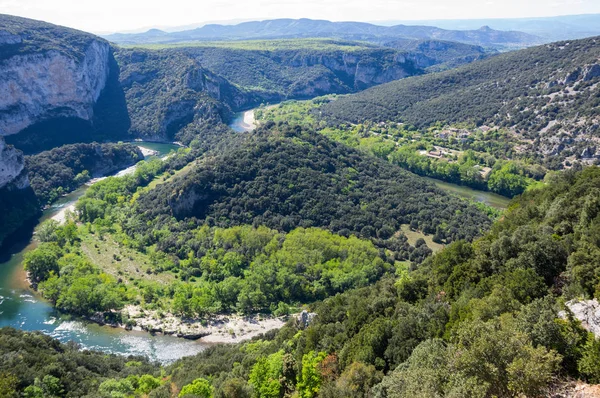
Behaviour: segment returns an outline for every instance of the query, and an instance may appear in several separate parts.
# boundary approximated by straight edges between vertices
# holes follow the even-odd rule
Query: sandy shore
[[[256,128],[255,117],[255,110],[251,110],[249,111],[244,112],[244,116],[243,121],[246,126],[248,126],[249,130],[253,130]]]
[[[57,213],[53,216],[52,215],[51,219],[56,221],[60,224],[64,224],[66,222],[68,213],[74,213],[75,211],[75,205],[74,203],[64,207]]]

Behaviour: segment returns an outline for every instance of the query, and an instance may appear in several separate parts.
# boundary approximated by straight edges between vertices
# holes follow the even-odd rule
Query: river
[[[50,304],[29,288],[22,263],[24,254],[36,247],[36,242],[32,237],[10,249],[10,253],[16,253],[9,256],[0,254],[0,327],[8,326],[29,331],[39,330],[63,342],[73,341],[79,344],[82,348],[98,350],[109,353],[129,355],[143,355],[153,360],[163,363],[170,363],[182,357],[197,354],[207,347],[207,343],[182,339],[172,336],[154,335],[144,332],[130,331],[78,320],[74,320],[57,313]],[[447,183],[437,180],[429,179],[441,188],[460,196],[480,201],[501,209],[506,208],[509,199],[492,193],[478,191],[465,187]],[[55,217],[73,205],[87,190],[89,186],[84,186],[60,199],[43,213],[40,222]],[[236,132],[249,132],[255,128],[254,110],[237,113],[230,125]],[[178,146],[171,144],[164,144],[136,142],[139,146],[157,151],[160,158]],[[130,168],[118,173],[131,172],[135,168]]]
[[[104,352],[129,355],[143,355],[162,363],[170,363],[184,356],[193,355],[202,351],[208,345],[199,341],[184,340],[173,336],[154,335],[144,332],[129,331],[77,320],[72,320],[57,313],[50,304],[29,288],[22,263],[24,254],[36,247],[36,242],[31,238],[12,248],[13,255],[8,258],[0,259],[0,311],[0,327],[10,326],[18,329],[30,331],[38,330],[63,342],[74,341],[86,349],[100,350]],[[84,194],[88,187],[84,186],[60,199],[44,212],[40,222],[57,215],[64,209],[72,205]],[[157,151],[157,156],[163,156],[178,146],[171,144],[143,143],[136,142],[140,146]]]
[[[239,132],[248,132],[254,130],[256,127],[255,117],[254,115],[255,109],[245,111],[236,113],[232,121],[229,125],[234,131]]]
[[[512,199],[490,192],[477,190],[464,186],[450,183],[427,177],[423,177],[445,191],[456,195],[465,198],[475,201],[484,203],[490,206],[501,210],[505,210]]]

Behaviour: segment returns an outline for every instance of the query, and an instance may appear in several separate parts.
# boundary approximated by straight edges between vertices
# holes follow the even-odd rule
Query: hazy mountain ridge
[[[542,38],[546,41],[553,41],[574,39],[578,39],[600,35],[600,14],[583,14],[581,15],[570,15],[550,17],[526,18],[506,18],[439,20],[397,21],[382,21],[374,23],[387,26],[391,26],[399,24],[413,24],[437,26],[437,27],[450,30],[454,29],[463,30],[476,29],[482,26],[489,26],[494,29],[501,30],[510,30],[519,31],[537,36]]]
[[[487,27],[475,30],[465,31],[452,31],[430,26],[413,26],[399,25],[388,27],[361,22],[334,22],[322,20],[300,19],[276,19],[272,20],[246,22],[235,25],[221,25],[213,24],[187,31],[168,33],[157,30],[151,30],[145,33],[135,34],[115,34],[102,36],[109,40],[121,44],[175,43],[180,42],[222,40],[259,39],[326,37],[369,41],[374,42],[382,39],[389,40],[401,38],[418,39],[435,39],[453,41],[489,47],[521,47],[541,42],[538,37],[524,33],[512,31],[508,32],[495,31]]]

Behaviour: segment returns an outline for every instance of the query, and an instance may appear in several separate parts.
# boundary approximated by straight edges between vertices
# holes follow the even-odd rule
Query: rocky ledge
[[[577,300],[572,300],[566,303],[566,307],[571,311],[576,319],[580,320],[583,327],[587,330],[593,333],[596,337],[600,337],[600,304],[597,299],[592,300],[585,300],[581,301]],[[562,318],[566,318],[566,312],[563,311],[558,314]]]
[[[25,188],[30,185],[25,172],[23,174],[24,166],[24,161],[22,153],[18,150],[11,146],[7,146],[2,136],[0,136],[0,189],[14,182],[15,188],[20,189]]]

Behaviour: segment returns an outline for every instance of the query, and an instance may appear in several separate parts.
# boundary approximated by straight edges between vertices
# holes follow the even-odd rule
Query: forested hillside
[[[359,44],[316,40],[298,41],[244,42],[157,49],[121,49],[115,54],[121,67],[121,82],[127,101],[127,106],[132,122],[131,133],[149,139],[175,139],[186,142],[230,118],[232,112],[258,105],[263,102],[276,102],[289,98],[307,98],[329,93],[350,93],[378,84],[422,73],[432,60],[420,60],[418,54],[413,57],[404,52]],[[423,67],[417,66],[417,59],[424,62]]]
[[[114,378],[126,379],[120,383],[131,390],[126,392],[142,394],[147,393],[160,385],[160,373],[158,366],[150,364],[144,357],[124,357],[97,352],[81,351],[76,344],[62,344],[55,340],[38,332],[25,332],[3,327],[0,331],[0,355],[3,359],[0,363],[0,396],[4,398],[22,397],[111,397],[111,391],[116,391]]]
[[[286,313],[289,307],[322,299],[339,292],[368,285],[411,263],[419,264],[433,252],[424,239],[444,244],[463,239],[472,240],[489,226],[490,220],[483,209],[445,193],[408,172],[299,128],[271,124],[248,136],[237,135],[227,149],[209,152],[191,165],[181,168],[186,149],[164,162],[156,160],[140,164],[133,175],[120,178],[109,178],[92,186],[76,206],[80,227],[71,222],[61,226],[53,222],[42,224],[36,234],[43,244],[26,256],[24,263],[33,283],[59,310],[82,315],[102,313],[116,321],[135,325],[135,320],[113,312],[131,304],[193,318],[236,311],[246,314],[258,311]],[[408,234],[421,237],[409,242]]]
[[[321,226],[344,235],[355,234],[368,238],[377,237],[387,238],[394,234],[402,224],[409,224],[426,233],[433,234],[441,224],[440,234],[449,240],[472,239],[486,226],[487,220],[476,208],[447,195],[412,174],[345,147],[297,126],[268,124],[259,129],[238,148],[205,160],[183,177],[162,185],[140,197],[138,214],[146,221],[156,218],[167,221],[173,216],[180,220],[191,217],[203,220],[210,218],[216,225],[225,226],[253,223],[287,231],[297,226]],[[161,221],[155,221],[152,228],[161,229]]]
[[[94,144],[77,144],[67,145],[34,155],[25,157],[25,161],[30,183],[37,197],[41,204],[49,204],[64,194],[72,191],[94,177],[105,176],[133,165],[144,158],[139,148],[132,144]]]
[[[277,396],[297,392],[303,396],[336,397],[390,397],[439,396],[481,397],[550,396],[553,391],[572,392],[573,386],[559,382],[570,376],[597,383],[600,379],[598,341],[570,314],[558,315],[568,299],[597,297],[596,259],[600,248],[596,231],[599,214],[600,171],[595,167],[579,172],[566,172],[557,177],[545,188],[529,192],[516,200],[502,219],[496,222],[489,233],[472,243],[457,241],[419,266],[402,270],[372,286],[336,295],[311,306],[315,314],[308,323],[292,320],[281,330],[245,344],[214,347],[195,357],[186,358],[164,369],[164,377],[150,388],[153,397],[174,396],[180,391],[215,397]],[[30,383],[33,377],[12,366],[3,371],[18,389]],[[136,391],[131,379],[114,373],[116,379],[105,385],[106,389]],[[26,336],[16,334],[15,343]]]
[[[581,159],[596,159],[596,141],[598,137],[598,123],[600,67],[598,61],[600,54],[600,44],[596,38],[556,43],[505,54],[442,73],[407,79],[378,87],[332,102],[320,109],[323,119],[335,124],[369,121],[379,122],[392,121],[413,125],[419,128],[429,127],[439,122],[453,124],[469,122],[481,126],[506,128],[518,139],[523,140],[525,145],[517,150],[539,159],[559,155],[561,163],[565,158]]]

